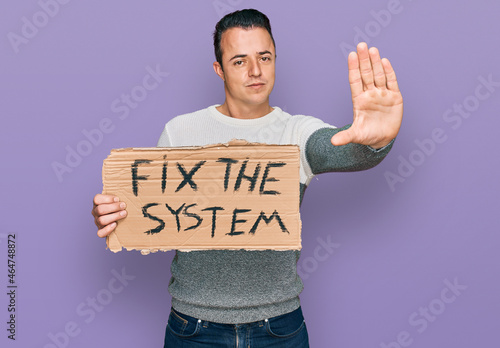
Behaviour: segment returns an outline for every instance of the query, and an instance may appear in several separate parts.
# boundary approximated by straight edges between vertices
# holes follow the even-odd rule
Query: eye
[[[265,62],[272,60],[270,59],[272,58],[265,56],[267,57],[262,57],[262,60]]]
[[[243,64],[243,61],[242,60],[238,60],[234,62],[234,66],[235,65],[239,66]]]

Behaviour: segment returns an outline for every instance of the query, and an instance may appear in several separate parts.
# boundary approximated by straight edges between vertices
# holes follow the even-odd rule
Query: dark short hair
[[[269,33],[275,48],[276,48],[275,42],[272,34],[270,22],[267,16],[259,11],[254,9],[246,9],[233,12],[226,15],[217,23],[213,34],[215,55],[217,62],[222,66],[222,56],[221,41],[222,35],[226,30],[236,27],[246,29],[257,27],[263,28]]]

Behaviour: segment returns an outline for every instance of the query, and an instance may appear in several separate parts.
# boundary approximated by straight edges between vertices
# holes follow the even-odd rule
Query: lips
[[[264,83],[256,83],[252,84],[246,86],[248,87],[255,88],[261,88],[259,87],[264,86]]]

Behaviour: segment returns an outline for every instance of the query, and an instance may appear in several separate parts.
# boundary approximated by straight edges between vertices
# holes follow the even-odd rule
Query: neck
[[[235,105],[230,103],[226,100],[223,104],[217,107],[216,109],[223,114],[230,117],[242,119],[252,119],[259,118],[268,114],[274,110],[268,103],[269,102],[258,105]]]

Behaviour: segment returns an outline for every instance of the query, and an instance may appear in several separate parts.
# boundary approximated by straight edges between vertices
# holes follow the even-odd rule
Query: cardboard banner
[[[301,225],[299,208],[300,184],[299,170],[300,162],[298,145],[279,145],[251,144],[242,140],[234,140],[226,144],[218,144],[200,147],[152,148],[113,149],[103,164],[103,194],[114,194],[127,204],[127,217],[119,221],[115,230],[107,238],[107,247],[114,252],[122,251],[122,246],[128,250],[140,250],[145,254],[162,250],[238,249],[257,250],[271,249],[278,250],[301,249]]]

